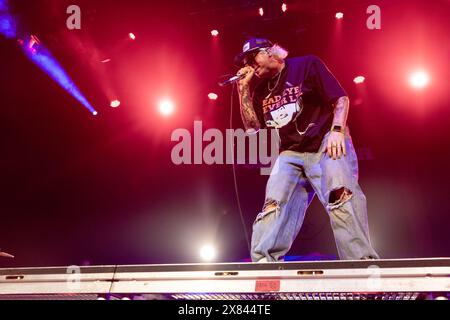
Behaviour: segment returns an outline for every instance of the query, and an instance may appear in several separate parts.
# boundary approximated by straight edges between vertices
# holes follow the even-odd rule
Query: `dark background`
[[[286,1],[289,10],[283,14],[279,10],[282,1],[187,1],[25,0],[11,2],[11,8],[18,20],[21,34],[35,34],[58,60],[99,114],[96,118],[26,57],[15,39],[0,38],[0,249],[16,255],[15,259],[0,259],[0,266],[39,266],[83,264],[180,263],[200,261],[198,250],[203,243],[214,242],[218,250],[218,261],[240,261],[249,257],[235,196],[231,165],[173,165],[170,155],[175,142],[170,141],[171,132],[180,127],[193,132],[193,120],[202,120],[204,128],[226,129],[229,124],[231,88],[218,88],[217,79],[223,74],[236,72],[232,59],[249,35],[268,37],[289,50],[291,56],[314,53],[324,60],[349,94],[351,102],[349,124],[360,161],[360,183],[367,196],[372,243],[383,258],[432,257],[449,256],[449,207],[450,151],[448,146],[450,129],[449,92],[449,2],[444,0],[424,1],[383,0],[379,1]],[[289,254],[299,256],[312,254],[337,255],[327,214],[316,198],[308,211],[304,225]],[[263,205],[266,176],[261,176],[258,168],[237,165],[238,185],[247,231]],[[419,92],[408,85],[408,74],[418,68],[427,69],[432,79],[427,87]],[[82,30],[71,31],[66,28],[66,7],[73,3],[82,9]],[[381,30],[366,29],[367,7],[376,3],[381,9]],[[162,117],[157,110],[158,100],[165,96],[171,97],[176,102],[176,112],[170,117]],[[242,128],[235,100],[233,128]],[[366,77],[365,83],[357,87],[352,80],[358,74]],[[108,103],[117,97],[123,104],[118,108],[110,108]],[[216,92],[220,98],[212,103],[207,97],[208,92]],[[337,11],[345,12],[343,21],[333,18]],[[210,37],[211,29],[219,29],[219,38]],[[257,14],[259,6],[265,7],[265,17]],[[136,42],[127,38],[128,32],[136,33]],[[111,63],[99,63],[109,57]]]

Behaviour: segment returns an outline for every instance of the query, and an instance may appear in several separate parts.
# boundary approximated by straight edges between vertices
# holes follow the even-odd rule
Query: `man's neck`
[[[276,69],[275,67],[274,72],[270,77],[272,79],[278,76],[280,72],[282,72],[285,67],[285,62],[284,62],[277,64]]]

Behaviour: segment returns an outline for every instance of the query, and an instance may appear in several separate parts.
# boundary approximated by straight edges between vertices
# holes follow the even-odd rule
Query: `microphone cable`
[[[236,173],[235,161],[234,152],[234,146],[235,144],[234,137],[231,144],[232,165],[233,179],[234,183],[235,195],[242,225],[242,229],[243,228],[249,254],[251,257],[251,246],[250,241],[245,222],[241,206],[238,187]],[[231,100],[230,107],[231,105],[230,116],[230,129],[233,129],[233,109],[234,91],[237,87],[235,81],[232,86],[231,95]]]

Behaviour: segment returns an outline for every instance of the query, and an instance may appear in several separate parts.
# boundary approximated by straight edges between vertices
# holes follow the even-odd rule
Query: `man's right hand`
[[[252,78],[253,78],[255,71],[255,70],[253,67],[249,66],[245,66],[239,70],[237,74],[239,75],[244,74],[245,76],[245,77],[239,80],[238,83],[239,86],[248,85]]]
[[[260,126],[258,118],[253,107],[252,99],[249,87],[249,83],[251,80],[255,72],[255,69],[249,66],[247,66],[239,70],[237,74],[246,75],[241,79],[239,80],[237,88],[239,96],[241,116],[247,133],[255,133],[259,130]]]

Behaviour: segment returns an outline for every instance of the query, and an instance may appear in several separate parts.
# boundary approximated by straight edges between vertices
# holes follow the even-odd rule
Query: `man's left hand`
[[[328,137],[327,146],[327,153],[331,159],[332,157],[333,159],[334,160],[339,159],[342,155],[346,156],[345,137],[344,133],[335,131],[330,132],[330,133]]]

